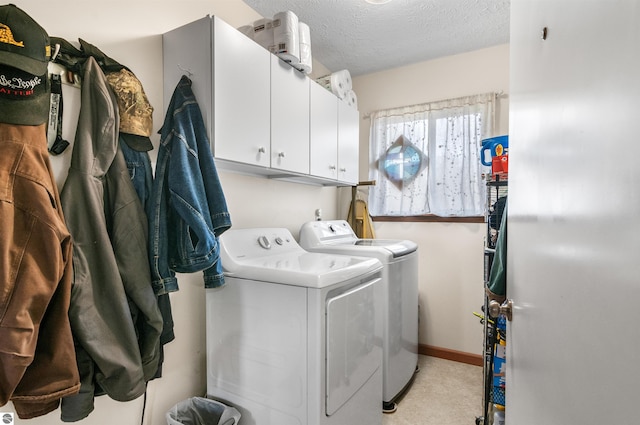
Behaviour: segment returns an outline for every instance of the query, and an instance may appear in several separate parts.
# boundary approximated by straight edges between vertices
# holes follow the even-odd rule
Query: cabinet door
[[[337,179],[337,151],[338,121],[338,100],[336,96],[318,84],[312,81],[310,84],[310,174],[316,176],[332,179]]]
[[[357,184],[359,180],[359,114],[357,110],[343,101],[338,101],[338,180],[351,184]]]
[[[214,105],[213,116],[214,154],[217,158],[268,167],[270,162],[270,53],[259,45],[234,28],[218,18],[213,17],[213,72],[214,86],[213,91]]]
[[[271,54],[271,168],[307,174],[309,173],[309,79],[276,56]]]

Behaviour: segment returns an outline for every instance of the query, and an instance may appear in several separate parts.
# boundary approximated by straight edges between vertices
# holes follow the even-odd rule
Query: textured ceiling
[[[509,42],[509,0],[393,0],[389,3],[378,5],[369,4],[364,0],[242,0],[264,17],[272,18],[275,13],[289,10],[295,13],[301,22],[307,23],[310,27],[312,56],[332,72],[347,68],[353,77],[418,62],[475,50]]]

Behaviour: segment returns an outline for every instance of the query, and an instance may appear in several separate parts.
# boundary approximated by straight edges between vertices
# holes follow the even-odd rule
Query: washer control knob
[[[282,238],[280,237],[276,237],[275,240],[276,244],[281,245],[283,245],[284,242]]]
[[[261,247],[265,249],[270,249],[271,247],[271,245],[267,237],[265,236],[261,236],[258,238],[258,242]]]

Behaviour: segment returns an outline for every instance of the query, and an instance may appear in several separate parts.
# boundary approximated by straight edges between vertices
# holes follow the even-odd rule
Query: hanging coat
[[[219,236],[231,227],[231,219],[227,207],[226,200],[211,151],[210,145],[201,111],[191,87],[192,81],[183,75],[172,95],[161,131],[161,136],[149,212],[150,230],[149,239],[154,291],[159,295],[179,290],[176,272],[187,273],[203,271],[204,288],[212,288],[224,285],[224,276],[220,259]]]
[[[81,106],[69,173],[61,194],[62,202],[70,232],[74,239],[74,277],[69,315],[76,343],[76,352],[81,381],[80,394],[62,399],[62,421],[77,421],[87,416],[94,408],[94,396],[106,393],[115,400],[124,401],[135,399],[144,393],[147,381],[156,373],[159,356],[159,337],[162,330],[162,320],[152,288],[146,244],[146,218],[130,178],[122,152],[118,148],[118,114],[115,97],[108,85],[104,75],[94,58],[90,57],[86,62],[82,85]]]
[[[4,406],[11,398],[19,418],[27,419],[46,414],[58,407],[61,397],[76,393],[80,386],[72,336],[68,316],[72,271],[72,243],[60,206],[60,200],[48,157],[45,124],[38,126],[21,126],[0,124],[0,229],[0,406]]]

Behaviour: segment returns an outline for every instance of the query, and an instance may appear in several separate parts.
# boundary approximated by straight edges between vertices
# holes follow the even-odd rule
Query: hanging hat
[[[44,75],[47,71],[47,65],[51,56],[50,40],[46,31],[26,13],[13,4],[0,6],[0,64],[8,65],[34,75]]]
[[[50,98],[50,85],[47,73],[47,65],[50,59],[50,40],[45,30],[23,11],[14,4],[0,6],[0,122],[19,125],[39,125],[45,123],[48,118]]]
[[[140,81],[132,72],[125,68],[117,72],[111,72],[106,74],[106,78],[111,88],[116,96],[119,113],[119,128],[120,134],[131,148],[138,151],[148,151],[154,148],[149,137],[152,131],[152,118],[153,108],[150,104]]]

